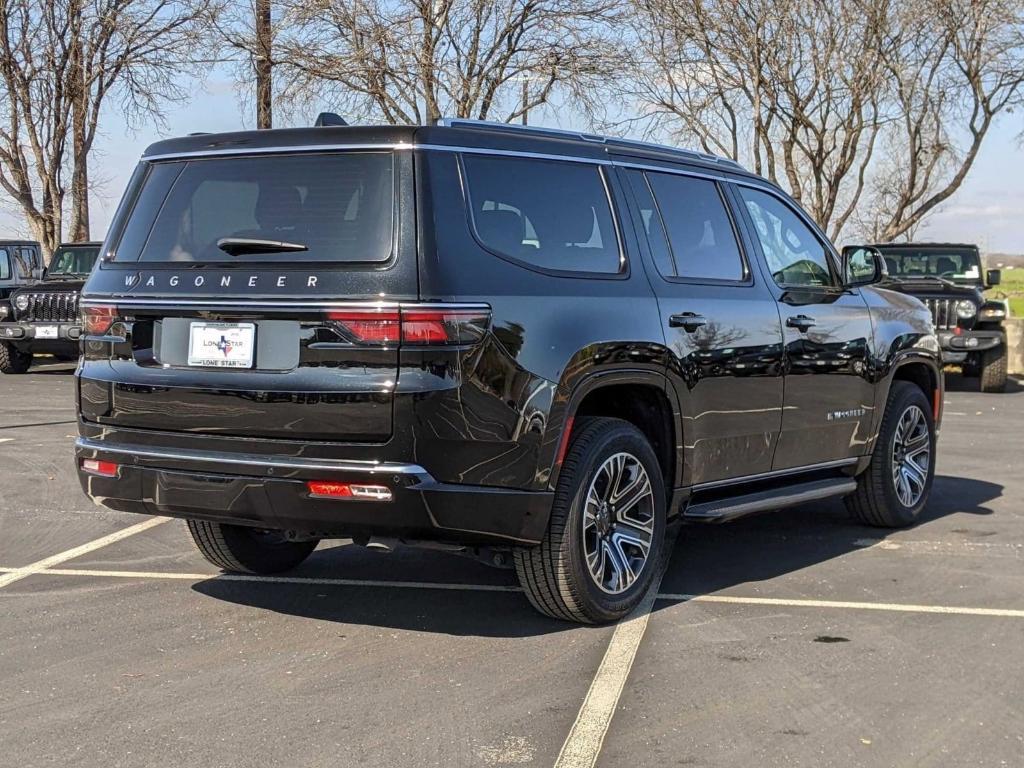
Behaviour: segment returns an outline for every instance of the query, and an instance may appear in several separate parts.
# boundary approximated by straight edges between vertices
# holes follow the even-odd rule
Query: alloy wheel
[[[654,534],[655,514],[654,497],[650,479],[641,462],[630,453],[619,452],[605,460],[595,474],[586,495],[582,526],[583,548],[589,573],[595,584],[607,594],[622,594],[636,582],[648,561]]]
[[[895,433],[892,452],[892,475],[895,490],[901,504],[908,508],[917,505],[926,490],[931,458],[931,437],[927,420],[921,408],[916,405],[911,405],[902,413]]]

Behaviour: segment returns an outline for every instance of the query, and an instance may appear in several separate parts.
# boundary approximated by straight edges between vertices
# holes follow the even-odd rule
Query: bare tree
[[[614,0],[310,0],[283,0],[286,21],[279,33],[280,54],[289,74],[285,91],[294,102],[313,94],[356,116],[372,115],[392,123],[422,123],[446,115],[511,121],[524,118],[529,111],[548,102],[558,87],[574,93],[610,73],[611,59],[606,30],[614,17]]]
[[[1022,99],[1022,0],[630,0],[632,11],[623,50],[631,52],[618,85],[626,100],[627,124],[697,142],[705,150],[737,159],[788,189],[835,240],[848,228],[872,229],[879,238],[894,238],[910,229],[961,185],[995,116]],[[956,139],[967,133],[969,146],[961,151]]]
[[[90,0],[0,0],[0,73],[4,85],[0,105],[0,186],[18,202],[34,235],[49,254],[64,234],[65,174],[71,170],[71,239],[80,240],[89,238],[89,162],[103,107],[112,93],[118,95],[123,113],[129,118],[159,118],[165,100],[185,96],[180,75],[192,58],[206,0]]]
[[[237,82],[243,95],[243,102],[248,102],[250,96],[255,99],[256,127],[262,129],[272,128],[273,123],[274,84],[273,71],[278,62],[275,56],[276,27],[272,14],[273,4],[268,0],[251,0],[239,3],[234,0],[220,0],[211,8],[210,21],[216,44],[226,43],[232,54],[220,58],[234,63]]]

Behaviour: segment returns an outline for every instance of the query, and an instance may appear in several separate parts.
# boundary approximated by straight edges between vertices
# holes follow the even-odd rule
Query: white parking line
[[[327,577],[275,576],[215,573],[158,572],[123,570],[39,568],[32,572],[41,575],[105,578],[198,581],[210,580],[352,587],[397,588],[429,590],[519,593],[523,590],[519,586],[479,584],[347,579]],[[809,598],[774,598],[746,596],[669,593],[659,593],[653,598],[658,601],[777,606],[783,607],[852,610],[1014,618],[1024,618],[1024,610],[980,607],[825,600]],[[32,565],[25,568],[0,567],[0,574],[20,574]]]
[[[554,768],[592,768],[598,759],[605,737],[647,627],[660,585],[674,549],[678,528],[673,528],[666,538],[665,555],[644,598],[634,610],[617,624],[608,647],[571,729],[554,764]]]
[[[65,551],[23,567],[10,570],[0,577],[0,588],[1,588],[32,575],[44,572],[51,567],[73,559],[167,522],[170,518],[155,517],[71,549]]]

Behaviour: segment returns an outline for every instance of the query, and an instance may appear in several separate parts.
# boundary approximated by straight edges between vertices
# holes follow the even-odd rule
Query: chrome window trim
[[[111,446],[103,441],[80,437],[75,442],[76,449],[94,451],[104,454],[126,455],[146,459],[205,462],[238,466],[251,466],[271,468],[380,474],[398,474],[430,478],[429,474],[421,465],[404,463],[343,461],[338,462],[245,454],[232,454],[154,450],[133,446]]]

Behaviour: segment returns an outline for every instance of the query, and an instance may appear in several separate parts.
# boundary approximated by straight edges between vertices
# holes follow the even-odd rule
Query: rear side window
[[[716,183],[709,180],[666,173],[647,173],[668,239],[676,276],[689,279],[739,282],[747,279],[747,272],[737,241],[732,223]]]
[[[622,257],[607,190],[600,168],[584,163],[538,160],[512,157],[465,155],[463,159],[472,221],[477,236],[487,248],[499,254],[530,265],[556,271],[615,274],[622,270]]]
[[[394,165],[391,153],[339,153],[332,154],[196,159],[156,163],[148,175],[116,251],[115,261],[176,262],[279,261],[383,262],[390,258],[394,233]]]

